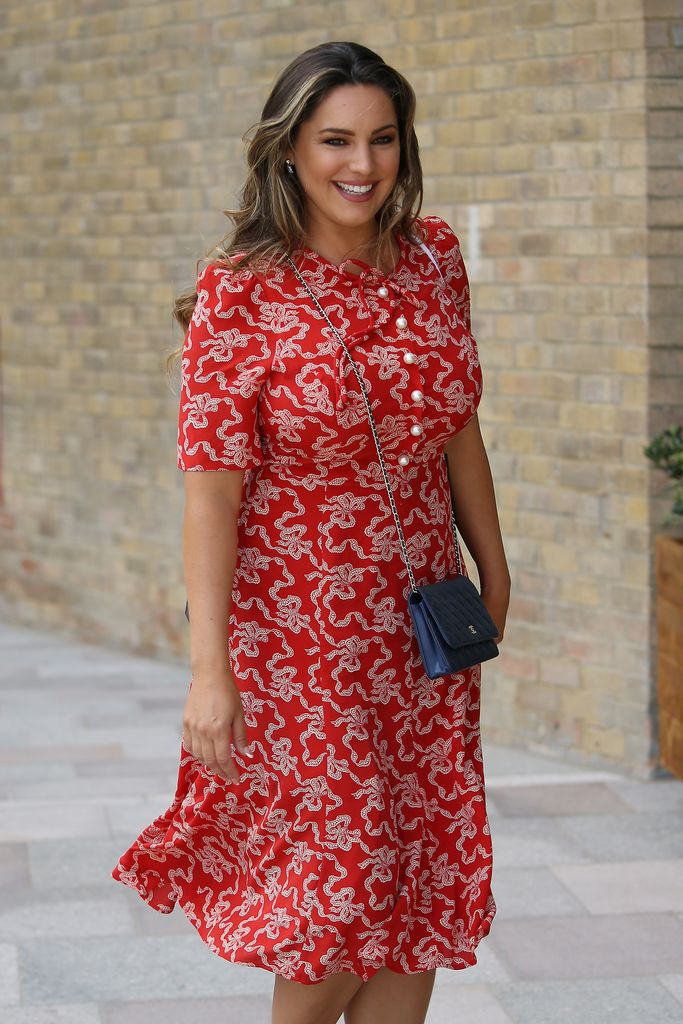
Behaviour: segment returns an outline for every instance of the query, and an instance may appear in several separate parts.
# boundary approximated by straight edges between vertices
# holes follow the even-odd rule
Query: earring
[[[294,166],[289,159],[285,159],[285,164],[287,171],[290,175],[294,175]]]

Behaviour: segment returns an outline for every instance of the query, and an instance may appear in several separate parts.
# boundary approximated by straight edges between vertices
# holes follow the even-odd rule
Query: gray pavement
[[[0,626],[0,1021],[13,1024],[268,1024],[273,975],[264,970],[227,963],[208,950],[178,907],[171,915],[160,915],[109,875],[116,858],[146,824],[170,805],[176,782],[181,714],[189,678],[187,669],[71,642],[44,632]],[[478,966],[459,971],[438,970],[427,1024],[683,1024],[683,782],[668,778],[642,782],[617,773],[597,771],[487,743],[484,735],[484,761],[494,852],[494,888],[498,909],[489,937],[478,947]]]

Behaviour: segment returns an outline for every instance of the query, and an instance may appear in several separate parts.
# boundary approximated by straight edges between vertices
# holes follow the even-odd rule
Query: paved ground
[[[264,970],[227,964],[206,948],[178,907],[171,916],[158,914],[109,876],[115,859],[144,826],[170,804],[176,780],[181,711],[188,677],[185,669],[63,641],[48,634],[0,626],[0,1020],[10,1024],[268,1024],[273,975]],[[487,744],[484,738],[485,771],[494,848],[494,891],[499,909],[490,936],[479,946],[479,965],[462,971],[439,970],[427,1024],[670,1024],[683,1022],[683,782],[667,779],[641,783],[617,774],[584,771],[563,763]]]

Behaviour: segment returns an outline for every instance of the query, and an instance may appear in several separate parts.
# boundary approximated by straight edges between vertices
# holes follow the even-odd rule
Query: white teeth
[[[372,184],[368,185],[347,185],[340,182],[335,182],[342,190],[353,193],[360,193],[360,194],[369,192],[373,186]]]

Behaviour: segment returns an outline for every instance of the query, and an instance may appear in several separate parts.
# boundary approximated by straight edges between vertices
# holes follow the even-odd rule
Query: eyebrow
[[[355,134],[353,131],[345,129],[335,128],[323,128],[317,134],[322,134],[326,132],[332,132],[332,133],[350,136]],[[392,128],[396,129],[397,127],[395,123],[390,123],[373,130],[372,134]]]

